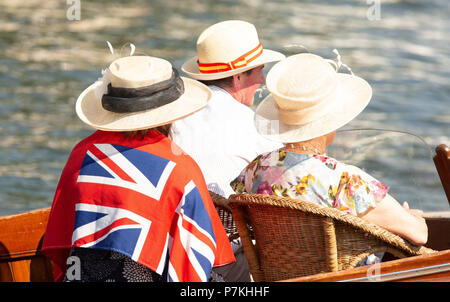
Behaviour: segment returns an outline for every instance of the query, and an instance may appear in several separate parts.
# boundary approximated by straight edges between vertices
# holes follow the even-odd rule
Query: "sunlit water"
[[[78,120],[74,112],[74,104],[81,91],[98,78],[101,70],[120,54],[126,55],[129,50],[125,45],[130,42],[136,44],[137,52],[169,59],[177,69],[188,58],[195,55],[195,42],[199,33],[210,24],[227,19],[240,19],[252,22],[258,28],[263,47],[280,51],[290,55],[303,51],[305,46],[309,51],[328,58],[334,58],[333,49],[338,48],[344,63],[350,66],[355,74],[364,78],[371,84],[374,92],[372,100],[368,108],[345,128],[384,128],[410,132],[422,137],[432,150],[439,143],[450,144],[450,48],[449,1],[436,1],[380,1],[379,15],[374,14],[373,1],[357,0],[349,1],[270,1],[266,0],[224,1],[173,0],[131,1],[80,1],[81,9],[80,20],[67,20],[67,1],[1,0],[0,5],[0,103],[0,216],[50,206],[62,168],[72,147],[93,131]],[[419,156],[417,160],[406,161],[398,146],[391,151],[374,150],[359,155],[383,160],[369,167],[395,190],[402,189],[401,199],[418,200],[416,205],[425,210],[447,210],[448,206],[430,157]],[[409,187],[397,183],[407,165],[418,166],[426,177]],[[111,41],[116,51],[114,56],[107,49],[105,40]],[[268,91],[262,90],[257,96],[257,103]]]

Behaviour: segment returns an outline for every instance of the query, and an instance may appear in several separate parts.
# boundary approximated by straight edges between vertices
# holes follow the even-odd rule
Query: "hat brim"
[[[330,133],[345,125],[361,113],[368,104],[372,95],[372,90],[369,84],[363,79],[356,76],[345,74],[337,74],[339,82],[338,88],[332,100],[328,105],[330,110],[324,115],[315,121],[302,125],[287,125],[280,121],[278,115],[278,110],[274,97],[269,94],[257,107],[255,113],[255,125],[259,133],[268,139],[279,142],[286,143],[305,141]]]
[[[205,85],[199,82],[185,77],[181,77],[184,84],[184,93],[176,100],[170,103],[160,107],[139,112],[131,113],[116,113],[105,110],[102,106],[101,98],[96,97],[96,90],[102,83],[98,81],[91,85],[81,93],[76,103],[76,112],[78,116],[83,122],[92,127],[100,130],[109,131],[130,131],[147,129],[164,125],[185,117],[205,107],[210,99],[212,94],[210,89]]]
[[[199,80],[215,80],[225,78],[249,70],[258,66],[273,62],[279,61],[285,58],[285,55],[276,51],[271,50],[267,49],[263,49],[262,54],[256,59],[248,64],[247,66],[227,71],[215,73],[210,73],[206,74],[200,72],[197,63],[198,57],[192,58],[184,63],[181,70],[192,78]]]

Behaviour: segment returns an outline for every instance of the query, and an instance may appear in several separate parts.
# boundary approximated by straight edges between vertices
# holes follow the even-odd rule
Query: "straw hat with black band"
[[[198,80],[215,80],[225,78],[251,69],[264,64],[281,60],[286,57],[282,54],[275,51],[263,48],[260,41],[254,24],[239,20],[229,20],[214,24],[203,31],[197,40],[197,56],[190,59],[182,65],[182,71],[191,77]]]
[[[160,58],[145,56],[129,56],[120,58],[112,62],[102,78],[91,85],[81,93],[76,102],[76,113],[83,122],[96,129],[107,131],[130,131],[147,129],[165,125],[189,115],[205,107],[211,97],[211,90],[205,85],[195,80],[179,76],[177,72],[168,61]]]
[[[339,73],[332,66],[329,61],[319,56],[308,53],[303,53],[288,57],[274,65],[268,73],[266,80],[267,87],[270,92],[269,96],[260,103],[256,109],[255,122],[257,130],[265,137],[272,140],[285,143],[305,141],[330,133],[345,125],[361,113],[368,104],[372,95],[371,86],[363,79],[354,75]]]

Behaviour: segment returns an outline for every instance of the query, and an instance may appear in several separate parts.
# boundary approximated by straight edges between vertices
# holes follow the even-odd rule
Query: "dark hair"
[[[127,131],[123,132],[125,137],[126,138],[130,138],[135,139],[139,135],[141,140],[144,139],[149,130],[155,130],[168,137],[171,128],[171,124],[167,124],[158,127],[140,130],[132,131]]]
[[[223,88],[227,88],[231,87],[233,78],[233,76],[215,80],[198,80],[207,86],[212,85]],[[253,72],[254,69],[252,69],[242,72],[248,76],[249,75]]]

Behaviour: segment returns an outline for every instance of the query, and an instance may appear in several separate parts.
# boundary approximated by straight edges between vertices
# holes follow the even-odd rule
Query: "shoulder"
[[[192,135],[196,138],[201,137],[201,139],[210,138],[214,139],[221,134],[236,133],[250,133],[252,136],[256,130],[253,124],[254,113],[251,109],[235,100],[227,91],[211,85],[213,93],[212,97],[207,106],[193,114],[176,121],[172,123],[170,134],[171,138],[184,146],[193,139]],[[190,137],[185,134],[190,133]]]
[[[187,154],[183,152],[183,153],[175,155],[172,159],[175,163],[175,166],[173,171],[172,180],[173,180],[172,185],[178,186],[181,189],[185,188],[186,185],[192,184],[200,191],[202,195],[207,193],[207,187],[204,176],[198,164],[192,157]]]
[[[370,173],[361,168],[354,165],[338,162],[337,169],[336,168],[337,176],[341,178],[339,179],[340,183],[349,183],[355,187],[367,188],[367,191],[371,193],[377,200],[381,200],[386,194],[389,189],[389,187],[380,181],[376,178]]]
[[[184,174],[185,175],[189,178],[196,178],[200,176],[203,177],[202,171],[196,161],[189,155],[185,153],[183,153],[183,154],[179,156],[179,162],[178,160],[179,166],[183,169],[180,169],[180,173]]]
[[[102,131],[97,131],[78,142],[73,148],[70,153],[67,163],[72,163],[75,161],[81,161],[83,158],[87,150],[98,138],[102,137],[103,133]],[[66,167],[68,166],[66,163]]]
[[[169,160],[175,163],[179,168],[177,169],[178,173],[187,175],[194,174],[201,174],[201,171],[196,161],[188,154],[175,142],[169,138],[165,142],[165,157]]]
[[[206,123],[210,123],[218,118],[221,118],[222,115],[220,114],[223,106],[222,93],[212,90],[212,96],[207,105],[203,108],[198,111],[183,118],[173,122],[171,128],[171,133],[177,135],[181,131],[188,131],[192,132],[200,129],[203,130],[201,125]]]
[[[94,141],[98,138],[103,136],[105,132],[99,131],[95,131],[95,132],[86,137],[77,143],[72,150],[72,152],[82,149]]]
[[[360,177],[364,179],[372,180],[374,178],[362,169],[354,165],[343,162],[331,157],[324,155],[315,155],[310,158],[309,162],[315,167],[320,167],[330,175],[336,175],[340,177],[343,175],[349,177],[353,176],[356,177]]]
[[[212,91],[212,98],[208,107],[212,108],[214,112],[228,119],[232,119],[238,115],[241,119],[244,114],[247,117],[253,117],[254,113],[252,109],[234,99],[230,93],[223,89],[215,86],[209,86]]]
[[[367,179],[371,180],[374,178],[370,174],[359,167],[354,165],[342,162],[336,161],[337,162],[336,169],[337,172],[346,172],[351,175],[359,176]]]

